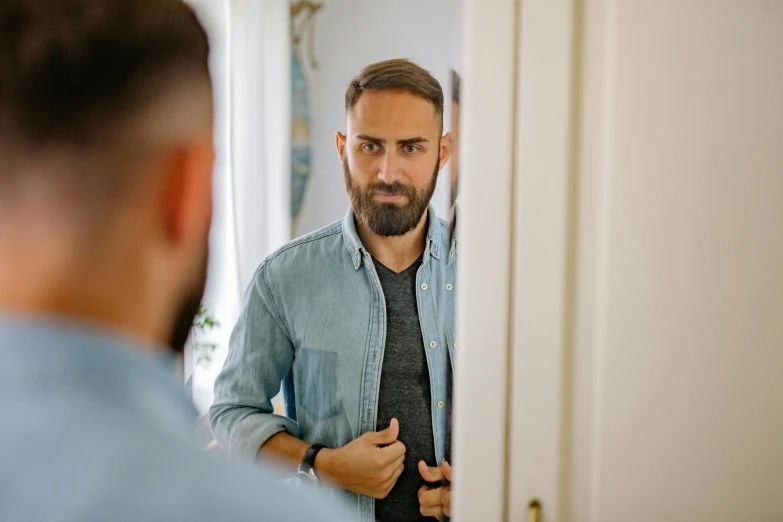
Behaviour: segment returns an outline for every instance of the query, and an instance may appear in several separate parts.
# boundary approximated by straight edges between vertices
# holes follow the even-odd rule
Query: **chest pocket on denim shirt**
[[[336,352],[303,348],[298,351],[297,356],[299,360],[299,369],[296,381],[296,398],[299,405],[311,419],[317,422],[326,420],[336,415],[339,410],[340,401],[338,395],[338,356]]]

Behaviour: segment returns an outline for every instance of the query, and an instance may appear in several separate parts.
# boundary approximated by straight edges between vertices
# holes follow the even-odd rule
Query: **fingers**
[[[374,445],[385,446],[394,443],[399,435],[399,424],[397,419],[393,418],[390,423],[389,427],[379,432],[376,432],[372,438]]]
[[[403,457],[396,463],[395,464],[393,478],[393,482],[395,482],[395,484],[397,480],[404,470],[404,457]]]
[[[391,467],[394,469],[400,468],[404,468],[405,453],[401,455],[397,458],[391,463]]]
[[[393,473],[388,481],[385,485],[388,489],[389,493],[403,472],[404,471],[404,467],[401,462],[395,469]]]
[[[383,467],[382,471],[385,473],[388,473],[388,476],[392,476],[395,472],[400,471],[404,469],[404,465],[405,455],[402,455],[392,461],[385,461],[382,466]]]
[[[444,488],[442,499],[443,512],[445,516],[451,517],[451,486],[449,486]],[[444,460],[441,468],[446,479],[450,482],[452,482],[452,467],[448,462]]]
[[[401,458],[394,462],[390,468],[391,472],[387,479],[382,483],[380,485],[380,494],[373,498],[380,499],[386,498],[391,491],[393,489],[404,470],[404,455]]]
[[[428,467],[424,461],[420,461],[418,464],[418,468],[421,476],[425,481],[432,483],[439,482],[445,478],[444,474],[440,467]]]
[[[444,487],[444,492],[442,498],[443,514],[449,517],[451,516],[451,487]]]
[[[433,517],[439,520],[442,520],[443,514],[442,509],[438,508],[421,508],[420,511],[423,516],[428,517]]]
[[[433,508],[442,506],[442,497],[444,488],[431,488],[427,486],[423,486],[418,493],[419,503],[422,508]]]
[[[407,450],[404,444],[400,441],[396,441],[389,445],[380,449],[387,463],[392,462],[405,455]]]
[[[445,488],[438,488],[432,489],[424,485],[419,491],[418,495],[420,504],[420,512],[423,516],[441,518],[444,514],[442,500],[442,496]]]
[[[391,491],[393,489],[404,470],[404,464],[405,456],[402,455],[388,466],[389,473],[388,478],[380,484],[381,491],[379,496],[374,498],[381,499],[386,498]]]
[[[453,471],[451,466],[445,459],[441,467],[441,470],[444,476],[447,481],[452,482],[452,471]]]
[[[427,486],[423,486],[418,492],[418,496],[420,504],[420,512],[425,516],[440,517],[444,515],[451,516],[451,487],[431,488]]]

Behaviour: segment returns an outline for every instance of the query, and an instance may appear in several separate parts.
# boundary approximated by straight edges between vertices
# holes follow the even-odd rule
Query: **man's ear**
[[[171,151],[165,161],[164,173],[165,181],[162,204],[166,232],[171,242],[177,244],[190,244],[203,242],[203,238],[208,235],[212,217],[212,172],[214,160],[214,150],[211,136],[200,139],[195,139],[180,145]]]
[[[340,162],[342,162],[345,155],[345,150],[347,139],[346,135],[341,133],[338,131],[335,136],[335,143],[336,149]]]
[[[451,132],[447,132],[440,140],[439,160],[440,169],[444,167],[448,161],[452,153],[454,143]]]

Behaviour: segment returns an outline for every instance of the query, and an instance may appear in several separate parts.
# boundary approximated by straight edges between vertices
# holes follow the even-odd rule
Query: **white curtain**
[[[210,261],[205,302],[221,326],[204,339],[216,343],[217,347],[209,364],[190,365],[193,376],[193,397],[199,411],[205,412],[213,400],[212,385],[225,357],[230,333],[240,311],[243,293],[257,267],[267,255],[290,239],[291,227],[290,153],[291,119],[291,58],[290,5],[288,0],[188,0],[207,30],[211,45],[211,64],[215,102],[215,134],[216,152],[213,225],[210,240]]]

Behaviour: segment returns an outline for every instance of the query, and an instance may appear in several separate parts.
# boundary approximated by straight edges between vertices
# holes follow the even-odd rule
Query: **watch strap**
[[[307,450],[302,460],[302,462],[299,468],[299,473],[317,477],[315,474],[314,469],[315,462],[317,455],[320,451],[326,447],[326,446],[319,444],[314,444]]]

